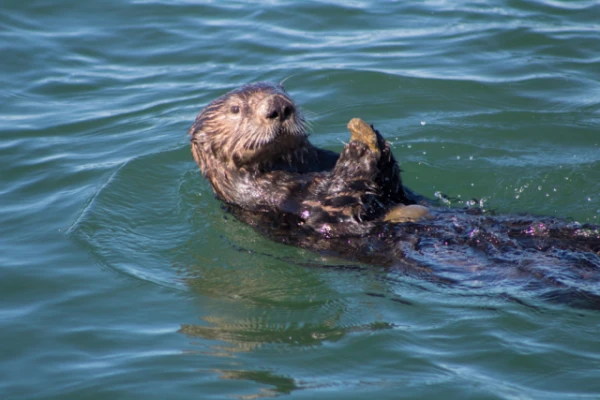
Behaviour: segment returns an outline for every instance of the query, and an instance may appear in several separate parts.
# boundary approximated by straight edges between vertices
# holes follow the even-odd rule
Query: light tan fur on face
[[[307,142],[303,118],[297,106],[281,87],[265,83],[258,83],[230,92],[210,103],[198,116],[190,131],[194,148],[193,155],[205,176],[209,173],[208,169],[215,164],[208,161],[209,156],[228,168],[257,168],[272,161],[274,155],[279,155],[284,159],[287,153],[303,150],[303,142]],[[276,100],[290,105],[288,118],[267,118],[270,107]]]

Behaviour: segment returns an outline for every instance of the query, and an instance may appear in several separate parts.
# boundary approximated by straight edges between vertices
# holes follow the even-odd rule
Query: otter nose
[[[282,96],[274,96],[269,103],[265,113],[265,118],[272,120],[278,120],[282,122],[290,118],[290,116],[295,112],[295,107],[293,103],[288,99]]]

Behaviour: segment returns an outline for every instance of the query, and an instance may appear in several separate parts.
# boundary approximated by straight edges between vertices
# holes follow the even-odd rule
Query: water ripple
[[[600,348],[597,339],[598,315],[529,297],[523,287],[495,282],[489,288],[450,288],[421,279],[274,244],[224,214],[190,157],[186,133],[197,112],[211,100],[247,81],[286,79],[286,87],[311,118],[313,143],[338,151],[349,137],[345,125],[354,116],[370,121],[390,139],[410,187],[433,198],[436,194],[459,207],[473,201],[500,212],[532,212],[597,223],[600,218],[600,74],[598,1],[537,0],[378,2],[332,0],[295,2],[281,0],[202,2],[187,1],[31,2],[3,1],[0,28],[4,59],[0,65],[0,163],[0,266],[2,360],[9,364],[0,383],[2,396],[10,399],[111,397],[182,398],[247,398],[285,396],[331,398],[406,397],[417,398],[596,398]]]

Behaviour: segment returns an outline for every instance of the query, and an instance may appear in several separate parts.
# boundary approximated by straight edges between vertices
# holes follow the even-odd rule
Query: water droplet
[[[426,121],[421,121],[421,125],[423,126],[426,125]]]

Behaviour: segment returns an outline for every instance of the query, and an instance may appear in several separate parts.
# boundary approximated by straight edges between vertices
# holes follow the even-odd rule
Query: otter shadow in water
[[[351,139],[340,154],[316,148],[308,141],[300,109],[280,85],[257,83],[230,92],[210,103],[197,117],[190,131],[193,156],[216,195],[238,219],[253,226],[272,240],[371,264],[385,266],[413,275],[466,288],[480,287],[488,282],[504,281],[534,292],[543,298],[579,307],[600,310],[600,227],[574,223],[559,219],[530,216],[486,215],[475,209],[450,209],[438,207],[432,202],[403,186],[398,165],[388,144],[378,131],[356,118],[349,123]]]

